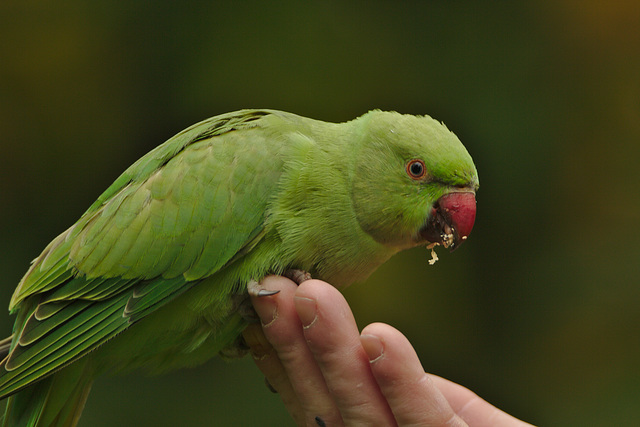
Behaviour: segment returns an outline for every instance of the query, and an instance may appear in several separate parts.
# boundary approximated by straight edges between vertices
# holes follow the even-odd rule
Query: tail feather
[[[83,409],[93,381],[89,358],[83,358],[50,376],[24,389],[8,398],[2,427],[71,427],[77,424]]]

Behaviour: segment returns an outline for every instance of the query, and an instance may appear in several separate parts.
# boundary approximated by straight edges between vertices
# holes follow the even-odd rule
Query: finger
[[[303,419],[305,425],[317,425],[315,419],[319,416],[327,425],[336,426],[342,425],[340,414],[328,390],[321,372],[308,347],[302,331],[302,327],[294,306],[293,299],[297,286],[291,281],[281,277],[269,276],[260,283],[265,290],[281,290],[278,294],[262,297],[252,297],[252,302],[262,323],[262,329],[266,338],[274,350],[266,359],[256,361],[274,387],[283,397],[285,404],[293,405],[294,418]]]
[[[264,335],[260,324],[250,324],[243,332],[243,336],[247,344],[250,348],[251,354],[256,365],[264,375],[267,383],[271,390],[278,393],[287,410],[295,420],[296,424],[301,425],[304,420],[304,413],[285,371],[275,351]]]
[[[296,309],[304,327],[304,333],[307,343],[319,365],[327,385],[334,398],[346,425],[396,425],[393,416],[370,370],[368,358],[361,345],[359,332],[351,311],[344,298],[337,289],[326,283],[318,280],[310,280],[302,283],[298,288],[295,299]]]
[[[481,427],[486,426],[504,427],[531,426],[531,424],[526,423],[500,410],[487,402],[468,389],[460,385],[435,375],[429,374],[430,378],[443,394],[448,401],[455,412],[470,425]]]
[[[249,348],[256,365],[264,375],[266,380],[279,395],[285,406],[298,425],[304,421],[304,413],[290,382],[275,350],[265,336],[261,324],[250,324],[243,332],[243,337]],[[272,300],[277,296],[259,296],[255,292],[252,297],[252,303],[257,313],[261,313],[265,316],[273,316],[272,312],[275,308],[276,302]],[[295,292],[295,284],[285,279],[277,281],[269,278],[262,281],[267,284],[270,290],[278,290],[284,295]],[[264,286],[260,285],[260,289],[267,290]]]
[[[453,410],[446,399],[429,376],[424,371],[416,353],[408,340],[399,331],[388,325],[379,323],[375,323],[363,328],[361,339],[362,345],[368,355],[373,374],[392,411],[399,426],[413,425],[436,426],[465,426],[466,424]]]

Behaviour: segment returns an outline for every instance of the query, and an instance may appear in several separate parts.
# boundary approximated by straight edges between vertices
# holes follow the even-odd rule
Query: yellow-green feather
[[[239,163],[233,153],[239,148],[231,145],[244,140],[225,141],[225,132],[256,127],[251,118],[266,115],[261,112],[246,111],[206,121],[187,130],[151,152],[126,171],[92,206],[75,225],[55,239],[35,261],[14,294],[10,308],[21,312],[15,327],[15,338],[9,355],[2,363],[6,371],[0,377],[0,396],[12,394],[36,380],[46,376],[93,349],[198,283],[199,279],[216,271],[239,252],[258,235],[263,222],[268,192],[244,205],[258,214],[242,214],[229,205],[244,183],[230,182],[228,161]],[[276,178],[270,185],[276,186],[278,164],[263,162],[264,168],[271,169],[265,178]],[[255,174],[246,184],[257,181],[268,190],[263,178]],[[192,270],[202,254],[206,254],[205,261]],[[226,227],[223,231],[233,237],[221,236],[218,227]],[[268,156],[270,147],[260,153]]]
[[[181,132],[137,161],[110,186],[72,227],[53,240],[31,266],[12,297],[10,308],[17,316],[9,354],[0,364],[0,398],[16,393],[9,403],[13,420],[25,419],[24,411],[36,411],[30,416],[54,422],[72,419],[79,413],[93,375],[106,370],[113,371],[142,367],[157,371],[201,363],[234,341],[247,323],[236,311],[238,301],[246,292],[246,282],[297,267],[341,287],[367,277],[375,268],[401,249],[421,244],[418,235],[436,198],[459,186],[477,187],[477,176],[471,158],[457,139],[442,125],[427,117],[402,116],[396,113],[372,112],[349,123],[330,124],[272,110],[244,110],[210,118]],[[77,365],[86,378],[73,392],[69,406],[45,404],[55,383],[71,389]],[[423,158],[431,174],[429,182],[417,183],[405,175],[404,164],[413,157]]]

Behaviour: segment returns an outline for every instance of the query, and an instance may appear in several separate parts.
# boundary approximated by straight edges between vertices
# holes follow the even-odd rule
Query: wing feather
[[[275,189],[282,169],[275,144],[269,144],[264,131],[255,129],[267,112],[244,110],[237,113],[215,117],[189,128],[149,153],[129,168],[101,195],[76,224],[57,237],[34,262],[13,295],[10,308],[18,314],[10,353],[0,364],[0,398],[11,394],[82,356],[193,286],[201,280],[251,250],[263,236],[266,204]],[[257,166],[253,156],[272,159]],[[238,157],[238,143],[250,151]]]
[[[37,346],[31,345],[23,346],[18,343],[12,350],[6,360],[5,369],[10,372],[24,365],[27,361],[31,361],[23,372],[37,369],[42,360],[48,360],[58,353],[67,353],[69,349],[75,348],[76,339],[89,331],[94,327],[99,328],[102,321],[114,312],[122,313],[119,305],[129,297],[124,295],[119,298],[111,299],[92,304],[86,301],[78,301],[68,306],[65,310],[77,311],[74,316],[69,317],[73,321],[66,321],[40,338]],[[128,319],[123,319],[123,323],[128,323]],[[91,307],[90,311],[85,309]]]
[[[66,303],[62,308],[60,303],[44,304],[39,305],[35,312],[28,318],[20,335],[18,342],[21,348],[25,348],[31,344],[44,336],[60,325],[64,323],[92,304],[88,301],[84,301],[73,303]],[[41,308],[49,305],[55,305],[55,313],[51,314],[50,312],[45,316],[37,315]],[[43,320],[47,320],[45,323]]]
[[[121,300],[101,302],[104,307],[97,307],[98,310],[92,310],[94,315],[89,319],[78,325],[75,321],[71,324],[67,323],[65,328],[59,327],[54,334],[46,335],[47,351],[33,351],[18,354],[12,364],[11,353],[2,363],[6,371],[0,379],[1,398],[3,398],[20,390],[33,382],[43,378],[82,356],[92,349],[124,330],[128,325],[128,320],[123,318],[120,307]],[[22,348],[17,345],[13,350]],[[19,363],[19,367],[14,365]],[[32,346],[26,348],[32,349]]]

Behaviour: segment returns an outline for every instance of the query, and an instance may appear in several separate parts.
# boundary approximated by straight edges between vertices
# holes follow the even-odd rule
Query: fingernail
[[[294,301],[295,305],[298,316],[304,328],[306,329],[310,327],[314,324],[317,319],[317,305],[315,300],[303,297],[299,297],[295,296]]]
[[[370,363],[374,363],[384,357],[384,347],[381,339],[376,336],[372,335],[365,334],[360,336],[361,343],[369,359]]]

